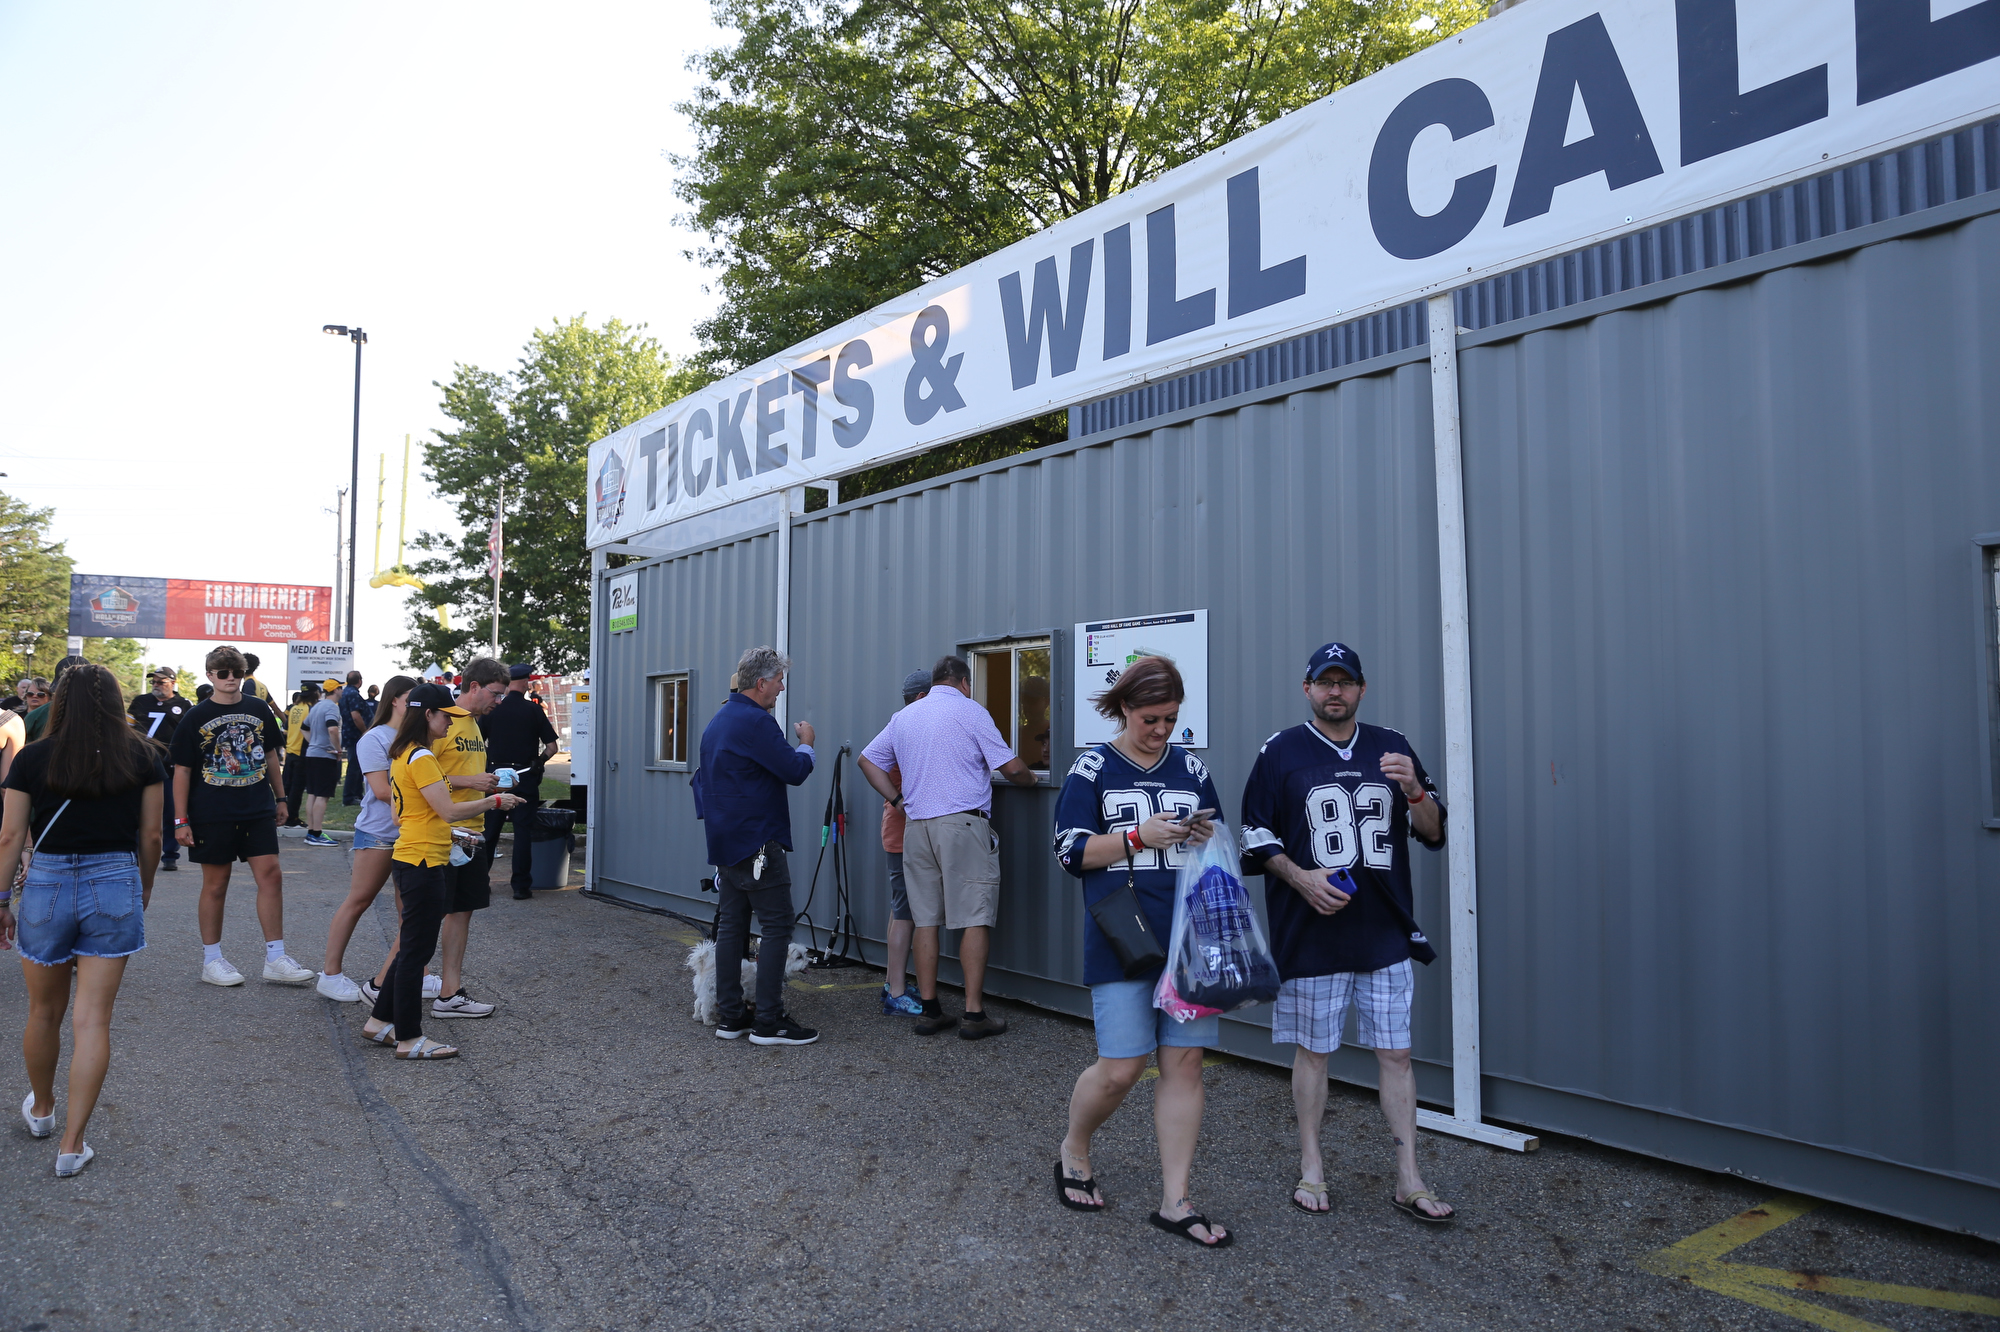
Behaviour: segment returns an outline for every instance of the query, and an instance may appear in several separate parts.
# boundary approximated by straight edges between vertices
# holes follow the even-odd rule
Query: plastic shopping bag
[[[1182,1022],[1275,1000],[1280,984],[1275,961],[1238,870],[1238,850],[1230,828],[1218,821],[1214,835],[1200,847],[1187,847],[1178,876],[1167,963],[1156,987],[1153,1005]]]

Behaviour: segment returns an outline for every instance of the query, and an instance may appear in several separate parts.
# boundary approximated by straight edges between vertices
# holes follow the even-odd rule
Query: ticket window
[[[688,722],[689,678],[685,673],[654,678],[655,743],[652,763],[659,766],[685,765],[688,760]]]
[[[1048,639],[976,648],[971,653],[973,697],[987,708],[1004,740],[1031,769],[1047,773],[1052,749],[1052,657]]]

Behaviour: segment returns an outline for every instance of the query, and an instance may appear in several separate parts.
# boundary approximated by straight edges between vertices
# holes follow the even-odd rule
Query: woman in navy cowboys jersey
[[[1092,700],[1100,715],[1123,722],[1118,736],[1081,754],[1065,779],[1056,808],[1055,852],[1064,869],[1082,880],[1086,904],[1105,898],[1126,882],[1128,870],[1149,924],[1162,941],[1170,938],[1177,873],[1187,846],[1207,842],[1220,801],[1207,770],[1191,753],[1167,741],[1176,728],[1185,686],[1177,669],[1165,658],[1145,657],[1129,666],[1110,689]],[[1136,1084],[1157,1049],[1160,1074],[1154,1110],[1163,1172],[1162,1200],[1150,1223],[1206,1247],[1226,1247],[1232,1237],[1194,1210],[1189,1198],[1191,1165],[1206,1101],[1200,1072],[1203,1050],[1219,1039],[1216,1016],[1179,1023],[1151,1005],[1159,970],[1128,980],[1109,943],[1086,912],[1084,981],[1091,991],[1099,1060],[1079,1076],[1071,1097],[1068,1129],[1054,1173],[1058,1199],[1071,1210],[1098,1211],[1106,1205],[1088,1165],[1091,1138]]]

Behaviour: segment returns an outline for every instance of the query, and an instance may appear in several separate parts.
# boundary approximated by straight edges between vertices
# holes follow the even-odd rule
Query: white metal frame
[[[1540,1139],[1482,1122],[1475,807],[1468,586],[1454,297],[1447,292],[1429,300],[1429,332],[1443,662],[1446,788],[1450,821],[1447,841],[1449,938],[1452,997],[1453,1112],[1447,1115],[1420,1109],[1416,1115],[1420,1127],[1518,1151],[1535,1151]]]

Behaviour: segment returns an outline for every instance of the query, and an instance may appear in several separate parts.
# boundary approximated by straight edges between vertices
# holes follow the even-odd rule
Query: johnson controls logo
[[[100,590],[88,600],[92,624],[111,629],[129,629],[138,619],[139,598],[121,587],[114,586]]]

